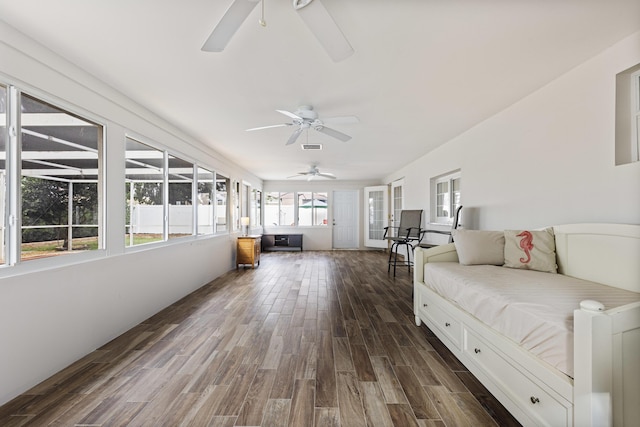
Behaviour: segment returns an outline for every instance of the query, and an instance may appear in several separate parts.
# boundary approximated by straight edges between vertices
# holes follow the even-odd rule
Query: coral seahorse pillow
[[[534,270],[553,273],[557,273],[554,232],[552,228],[547,228],[543,230],[505,230],[505,248],[504,246],[505,267]]]

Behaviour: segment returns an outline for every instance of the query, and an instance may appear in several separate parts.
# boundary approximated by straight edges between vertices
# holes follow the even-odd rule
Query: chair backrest
[[[459,225],[461,211],[463,207],[461,204],[456,210],[454,216],[454,221],[452,225],[452,230],[456,230],[460,224]],[[449,243],[453,243],[453,236],[450,236],[449,241]]]
[[[400,222],[398,228],[398,236],[402,237],[419,238],[422,219],[421,221],[423,210],[402,210],[400,216]]]

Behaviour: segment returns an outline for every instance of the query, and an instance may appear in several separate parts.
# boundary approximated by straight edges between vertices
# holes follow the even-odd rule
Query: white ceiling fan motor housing
[[[298,10],[303,8],[312,2],[314,0],[293,0],[293,3],[294,9]]]

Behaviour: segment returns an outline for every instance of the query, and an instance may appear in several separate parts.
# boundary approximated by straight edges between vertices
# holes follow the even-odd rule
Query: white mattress
[[[609,309],[640,300],[640,294],[562,275],[486,265],[464,266],[456,262],[426,263],[424,270],[424,280],[428,287],[528,350],[562,372],[573,377],[573,312],[582,300],[589,299],[600,301]]]

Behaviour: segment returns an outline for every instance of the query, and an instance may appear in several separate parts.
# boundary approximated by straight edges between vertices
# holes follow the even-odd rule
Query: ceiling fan
[[[316,165],[311,165],[309,170],[305,172],[299,172],[295,175],[287,177],[288,179],[297,177],[302,176],[307,176],[307,181],[309,181],[316,177],[319,177],[331,179],[336,179],[336,175],[329,173],[324,173],[320,172]]]
[[[294,9],[327,52],[334,62],[338,62],[347,58],[354,52],[351,46],[334,20],[320,0],[292,0]],[[201,50],[209,52],[222,52],[232,37],[260,0],[234,0],[204,44]],[[264,0],[263,1],[263,15],[259,22],[261,26],[266,26],[264,19]]]
[[[347,116],[329,117],[322,120],[318,119],[318,114],[314,111],[312,106],[305,105],[299,107],[294,113],[284,110],[275,110],[278,112],[292,119],[292,123],[284,123],[247,129],[247,131],[253,131],[279,127],[292,126],[298,126],[288,140],[286,145],[293,144],[304,130],[313,129],[344,142],[349,141],[352,137],[334,129],[326,127],[324,123],[346,124],[359,123],[359,119],[355,116]]]

